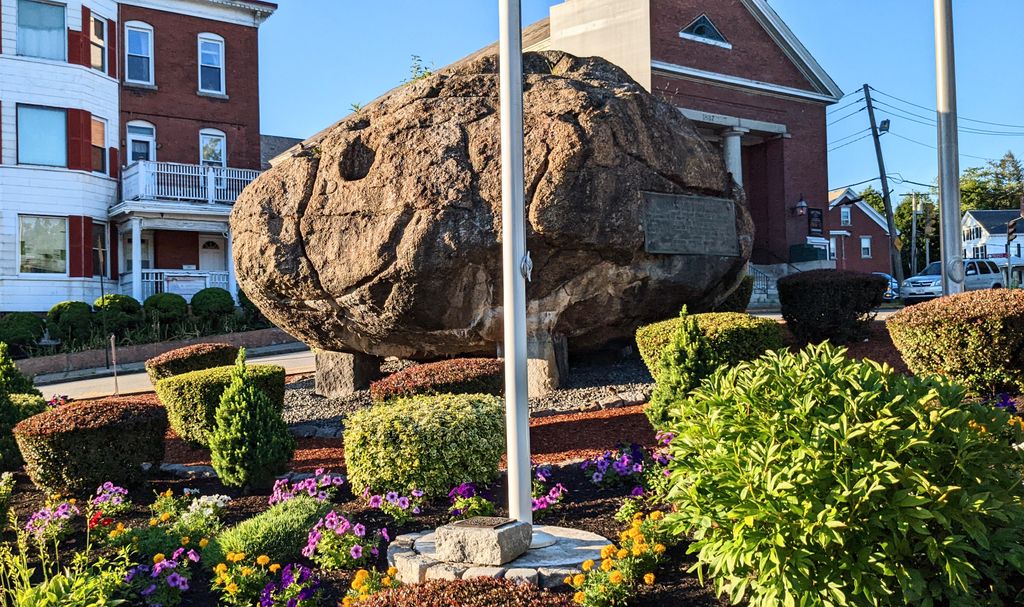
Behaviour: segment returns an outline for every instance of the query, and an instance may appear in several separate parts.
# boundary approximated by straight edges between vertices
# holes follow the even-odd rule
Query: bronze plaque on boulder
[[[719,198],[643,192],[645,204],[644,215],[645,249],[648,253],[659,254],[692,255],[734,257],[740,255],[736,229],[736,207],[732,200]]]
[[[499,517],[488,517],[478,516],[452,523],[452,526],[457,527],[482,528],[487,528],[496,529],[505,525],[515,522],[514,519]]]

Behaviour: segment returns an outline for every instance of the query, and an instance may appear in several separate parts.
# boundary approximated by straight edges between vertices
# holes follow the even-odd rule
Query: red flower
[[[102,516],[102,511],[97,511],[90,519],[88,523],[88,527],[90,530],[96,527],[96,525],[100,523],[100,520]]]

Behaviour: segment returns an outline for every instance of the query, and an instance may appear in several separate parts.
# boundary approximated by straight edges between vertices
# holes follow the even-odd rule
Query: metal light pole
[[[934,0],[937,99],[940,238],[943,294],[947,295],[963,292],[964,269],[961,245],[961,208],[959,174],[958,143],[954,39],[952,13],[952,0]]]
[[[521,10],[520,0],[499,0],[500,100],[502,193],[503,309],[508,490],[509,511],[511,518],[532,524],[532,508],[528,396],[525,274],[529,263],[526,250],[524,197],[523,108]]]

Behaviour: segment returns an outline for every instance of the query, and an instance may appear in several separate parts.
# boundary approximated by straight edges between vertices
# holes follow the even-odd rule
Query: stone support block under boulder
[[[445,562],[464,563],[485,566],[499,566],[509,562],[526,553],[532,540],[532,527],[529,523],[513,521],[497,527],[464,526],[458,523],[445,525],[436,530],[435,538],[436,554],[438,559]]]
[[[367,389],[372,381],[378,379],[381,375],[381,359],[377,357],[363,354],[353,354],[318,350],[315,355],[316,370],[315,375],[315,394],[329,398],[345,397],[357,391]]]

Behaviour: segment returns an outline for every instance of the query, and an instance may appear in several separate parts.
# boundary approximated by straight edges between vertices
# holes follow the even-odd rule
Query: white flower
[[[1024,442],[1021,443],[1014,444],[1013,443],[1012,448],[1017,451],[1021,451],[1024,450]]]

